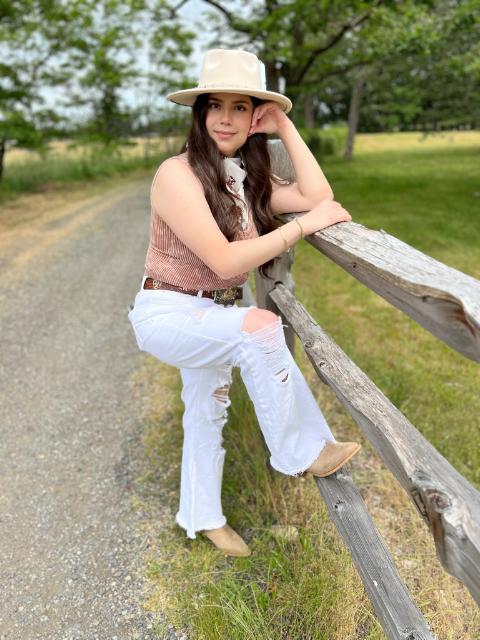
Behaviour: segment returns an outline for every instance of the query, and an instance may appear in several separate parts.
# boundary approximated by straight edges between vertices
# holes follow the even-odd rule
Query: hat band
[[[233,83],[234,82],[224,83],[220,83],[217,82],[213,83],[199,84],[196,89],[200,89],[212,87],[218,87],[231,88],[229,87],[242,88],[257,91],[264,91],[270,93],[265,89],[260,88],[249,85]]]

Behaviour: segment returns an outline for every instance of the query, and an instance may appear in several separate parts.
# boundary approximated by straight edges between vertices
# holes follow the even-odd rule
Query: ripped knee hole
[[[225,385],[214,390],[213,395],[214,398],[219,402],[223,404],[227,405],[229,400],[228,396],[230,385],[226,384]]]
[[[274,372],[275,379],[283,383],[287,382],[289,375],[288,348],[286,345],[280,317],[278,317],[277,321],[267,325],[256,331],[250,333],[251,339],[255,342],[265,358],[268,365]]]

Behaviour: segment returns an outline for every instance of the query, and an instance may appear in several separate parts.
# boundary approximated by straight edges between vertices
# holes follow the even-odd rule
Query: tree
[[[7,144],[32,149],[41,150],[45,148],[46,140],[46,130],[59,119],[57,114],[50,108],[46,106],[40,91],[41,87],[52,83],[54,79],[50,65],[51,61],[64,50],[65,36],[72,27],[72,18],[75,14],[76,1],[67,6],[47,0],[3,1],[0,7],[0,57],[2,61],[0,67],[0,179],[3,175],[4,159]]]
[[[73,34],[68,43],[70,54],[64,66],[64,83],[66,99],[63,103],[63,107],[86,107],[88,111],[88,120],[83,129],[83,135],[90,142],[95,141],[106,147],[115,143],[125,134],[129,120],[128,108],[121,104],[120,92],[138,73],[136,66],[136,54],[141,45],[139,35],[135,30],[136,16],[140,6],[136,3],[127,3],[116,0],[102,0],[87,8],[88,14],[81,32]]]
[[[393,24],[386,22],[375,32],[375,41],[380,54],[377,61],[372,65],[373,71],[368,76],[365,88],[365,105],[362,115],[364,130],[421,127],[427,129],[438,129],[462,126],[477,127],[480,120],[480,18],[474,2],[453,2],[440,0],[434,3],[433,10],[417,7],[396,34]]]
[[[168,107],[162,107],[160,98],[173,89],[191,86],[195,81],[186,74],[187,64],[192,51],[192,44],[196,34],[183,27],[177,13],[183,2],[173,7],[165,2],[150,2],[145,4],[140,23],[142,32],[149,35],[145,44],[145,53],[146,67],[136,80],[135,85],[137,93],[136,128],[148,132],[157,131],[167,136],[186,123],[188,114]],[[148,155],[148,144],[145,149]]]
[[[89,27],[71,41],[72,53],[68,66],[78,72],[67,81],[69,96],[66,107],[89,107],[90,115],[83,132],[88,140],[99,142],[104,146],[116,145],[134,128],[139,120],[144,124],[154,118],[158,97],[179,81],[191,51],[192,34],[182,27],[172,7],[164,0],[100,0],[96,5]],[[124,98],[126,90],[135,95],[136,105]]]

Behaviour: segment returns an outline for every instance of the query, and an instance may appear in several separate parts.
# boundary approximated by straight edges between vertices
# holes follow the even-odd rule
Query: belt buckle
[[[236,293],[237,287],[228,287],[230,288],[215,290],[213,299],[215,303],[219,304],[223,304],[225,306],[232,306],[236,299]]]

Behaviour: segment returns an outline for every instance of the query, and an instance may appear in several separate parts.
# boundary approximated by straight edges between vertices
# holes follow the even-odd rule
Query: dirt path
[[[131,393],[130,379],[140,359],[126,314],[140,281],[148,236],[148,180],[135,180],[87,197],[78,192],[59,196],[30,196],[0,213],[0,324],[1,328],[0,407],[0,639],[10,640],[128,640],[154,638],[155,620],[141,608],[144,588],[142,555],[147,543],[132,503],[142,452],[139,441],[142,398]]]

